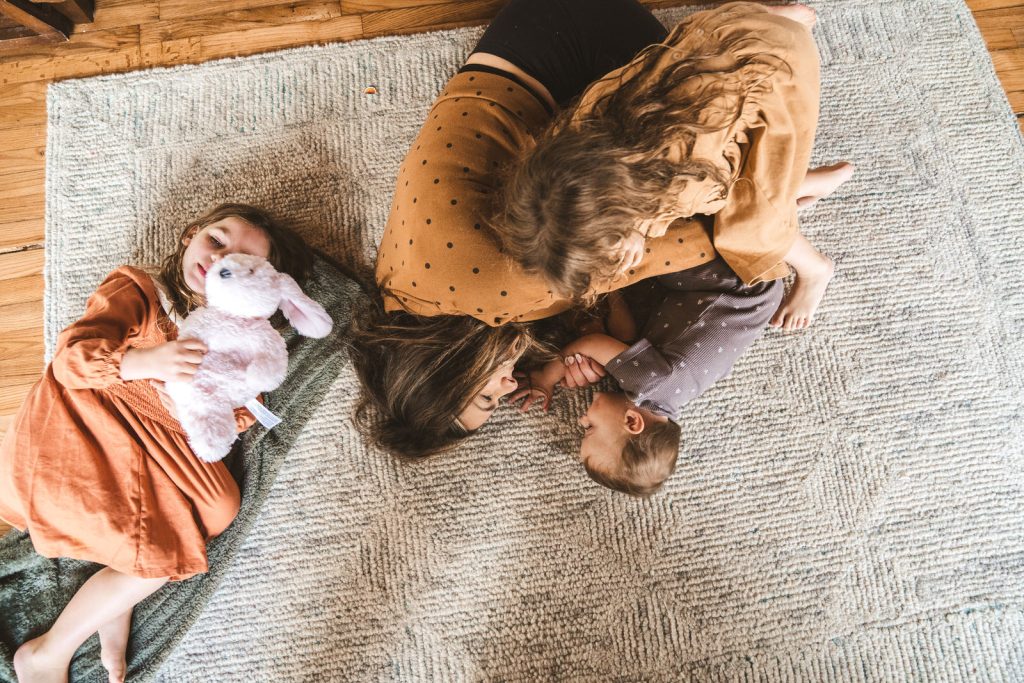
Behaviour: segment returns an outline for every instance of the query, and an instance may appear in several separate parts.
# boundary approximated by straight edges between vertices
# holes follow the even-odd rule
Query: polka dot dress
[[[388,223],[379,248],[376,275],[388,310],[405,310],[418,315],[470,315],[490,325],[541,319],[568,309],[571,302],[554,297],[540,277],[528,275],[501,251],[488,219],[493,213],[501,171],[551,118],[541,103],[517,82],[493,73],[471,71],[456,74],[436,101],[400,169]],[[652,252],[628,276],[602,286],[602,292],[617,289],[640,279],[693,266],[711,260],[716,255],[704,226],[696,221],[679,221],[664,237],[651,241]]]

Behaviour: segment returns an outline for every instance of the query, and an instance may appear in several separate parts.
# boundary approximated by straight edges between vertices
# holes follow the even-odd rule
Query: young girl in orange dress
[[[223,462],[205,463],[195,456],[162,388],[164,381],[190,381],[207,349],[198,339],[178,339],[176,323],[203,302],[206,270],[230,252],[259,255],[302,282],[313,258],[302,239],[256,207],[225,203],[191,223],[182,233],[177,247],[154,274],[127,265],[112,272],[89,299],[84,316],[61,333],[51,364],[26,399],[0,446],[0,518],[29,534],[35,550],[45,556],[81,559],[105,565],[75,594],[48,632],[21,645],[13,659],[19,681],[66,681],[72,655],[91,634],[99,632],[102,661],[112,682],[124,680],[125,652],[134,606],[167,583],[207,571],[206,541],[226,530],[238,512],[241,493]],[[247,410],[236,411],[239,433],[255,422]]]

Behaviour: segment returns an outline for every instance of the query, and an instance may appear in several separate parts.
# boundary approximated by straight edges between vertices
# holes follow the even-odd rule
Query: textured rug
[[[768,333],[719,385],[689,407],[679,469],[663,492],[643,502],[593,486],[571,456],[578,436],[571,425],[587,403],[584,393],[560,395],[548,416],[501,410],[479,435],[455,453],[410,465],[365,446],[349,421],[357,382],[343,370],[300,433],[253,527],[198,621],[161,668],[160,681],[599,680],[1023,680],[1024,659],[1024,145],[969,10],[955,0],[850,0],[818,4],[824,91],[816,161],[854,160],[859,172],[838,194],[802,215],[805,233],[837,262],[838,271],[813,330],[795,334]],[[397,168],[434,95],[468,52],[480,30],[463,30],[276,53],[239,60],[55,84],[49,94],[46,337],[73,318],[104,271],[153,252],[182,219],[226,198],[264,204],[297,221],[319,247],[365,273],[382,229]],[[668,23],[688,10],[671,10],[660,16]]]

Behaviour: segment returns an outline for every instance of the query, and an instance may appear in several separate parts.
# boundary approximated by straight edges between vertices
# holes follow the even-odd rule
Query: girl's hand
[[[561,383],[568,388],[580,388],[599,382],[607,373],[602,365],[589,357],[576,353],[565,358],[565,375]]]
[[[626,237],[621,240],[617,248],[614,256],[618,265],[616,268],[616,276],[622,276],[641,262],[644,252],[646,240],[643,234],[635,230],[631,230]]]
[[[167,392],[164,383],[159,381],[151,381],[152,386],[154,387],[163,406],[174,419],[179,419],[174,403],[170,396]]]
[[[171,381],[190,382],[202,361],[207,349],[206,345],[198,339],[180,339],[148,348],[131,348],[123,355],[120,368],[121,378],[125,380],[156,379],[164,382]]]

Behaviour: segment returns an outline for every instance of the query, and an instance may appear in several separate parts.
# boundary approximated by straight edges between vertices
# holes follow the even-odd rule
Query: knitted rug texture
[[[350,421],[358,386],[351,369],[343,366],[323,392],[288,399],[309,411],[277,475],[255,482],[263,507],[233,554],[216,566],[217,592],[182,611],[178,632],[205,603],[205,611],[168,657],[169,637],[138,672],[162,681],[453,680],[1024,681],[1024,144],[975,23],[961,0],[850,0],[818,4],[823,99],[814,163],[852,160],[858,171],[836,194],[801,214],[803,230],[838,266],[814,327],[799,333],[768,332],[710,392],[687,407],[679,469],[660,494],[641,502],[592,484],[574,458],[588,392],[560,393],[548,415],[503,409],[473,438],[453,453],[415,463],[400,462],[366,445]],[[481,28],[289,50],[243,59],[59,83],[50,87],[47,164],[46,336],[49,349],[106,271],[162,252],[184,220],[228,199],[262,204],[295,221],[315,245],[356,271],[370,272],[398,168],[435,95],[472,49]],[[132,647],[161,635],[143,622]],[[669,25],[692,9],[659,12]]]

